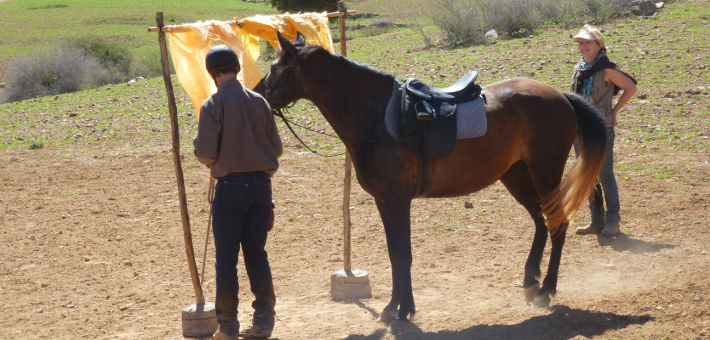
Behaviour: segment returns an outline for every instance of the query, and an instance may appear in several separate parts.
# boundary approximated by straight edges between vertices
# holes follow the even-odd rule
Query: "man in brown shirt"
[[[271,210],[272,195],[270,178],[278,169],[278,158],[282,153],[282,146],[271,110],[267,102],[258,94],[242,87],[236,76],[240,69],[236,53],[226,45],[219,45],[209,51],[206,58],[207,69],[218,87],[218,92],[206,100],[201,107],[197,137],[194,141],[195,155],[199,161],[211,169],[211,175],[218,179],[212,208],[216,258],[216,311],[219,327],[213,339],[267,338],[271,335],[275,320],[275,297],[271,272],[265,247]],[[241,332],[238,319],[238,281],[236,268],[240,246],[243,250],[244,260],[252,291],[254,295],[252,325]]]

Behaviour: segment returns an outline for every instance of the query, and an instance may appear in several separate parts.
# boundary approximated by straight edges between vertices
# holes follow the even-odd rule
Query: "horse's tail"
[[[573,107],[578,123],[578,134],[580,149],[579,156],[568,175],[564,177],[558,187],[546,197],[541,202],[548,229],[551,235],[555,235],[561,226],[573,218],[582,204],[591,194],[604,161],[607,144],[607,126],[597,110],[582,97],[570,92],[563,92],[564,95]]]

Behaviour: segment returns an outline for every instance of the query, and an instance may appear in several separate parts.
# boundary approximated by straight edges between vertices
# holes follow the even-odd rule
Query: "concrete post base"
[[[334,301],[338,301],[364,299],[372,298],[372,294],[369,277],[366,271],[355,269],[351,271],[346,271],[341,269],[334,272],[331,276],[331,296]]]
[[[216,331],[218,327],[218,323],[216,318],[215,305],[211,302],[207,302],[203,305],[192,305],[187,307],[182,310],[182,319],[183,337],[197,337],[212,336]]]

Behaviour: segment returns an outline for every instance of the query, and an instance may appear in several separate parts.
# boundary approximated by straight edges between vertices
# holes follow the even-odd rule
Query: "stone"
[[[120,311],[124,311],[131,307],[133,304],[134,303],[131,303],[127,304],[119,308]]]
[[[204,304],[194,304],[187,307],[182,310],[182,319],[183,337],[201,337],[210,336],[215,333],[218,327],[216,316],[215,306],[213,302],[207,302]]]
[[[663,8],[664,4],[664,2],[657,2],[659,3],[655,3],[656,8],[659,9]]]
[[[331,278],[331,298],[335,301],[339,301],[363,299],[367,299],[372,298],[372,294],[369,277],[366,271],[355,269],[351,271],[345,271],[343,268],[332,273]]]
[[[492,29],[493,30],[490,30],[485,33],[485,37],[492,40],[497,40],[499,37],[496,31]]]
[[[657,11],[656,5],[651,1],[645,0],[647,1],[640,1],[637,7],[636,7],[631,10],[633,14],[637,15],[638,16],[650,16],[656,13]]]

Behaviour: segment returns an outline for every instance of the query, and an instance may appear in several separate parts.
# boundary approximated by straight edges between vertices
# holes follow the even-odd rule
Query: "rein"
[[[314,154],[324,157],[335,157],[344,155],[348,151],[334,155],[324,155],[319,153],[308,146],[296,133],[289,123],[296,125],[309,131],[333,138],[337,138],[342,141],[346,140],[362,142],[378,143],[391,142],[400,142],[405,141],[413,137],[416,131],[405,137],[397,139],[388,139],[386,140],[382,139],[378,140],[368,139],[363,139],[347,138],[325,133],[294,122],[286,118],[283,112],[284,111],[288,112],[288,107],[284,107],[283,109],[276,109],[271,111],[273,115],[281,118],[292,133],[302,145]]]
[[[309,147],[297,134],[292,127],[291,124],[298,126],[307,130],[313,132],[333,138],[337,138],[342,141],[347,140],[354,141],[375,143],[388,142],[398,142],[405,141],[413,137],[416,131],[406,137],[397,139],[378,140],[362,139],[347,138],[329,134],[301,125],[286,118],[284,112],[289,113],[288,109],[296,104],[294,103],[290,106],[272,110],[273,115],[281,118],[294,136],[302,145],[312,153],[324,157],[335,157],[345,155],[347,151],[339,154],[331,155],[324,155]],[[293,81],[293,70],[291,65],[286,67],[286,68],[273,83],[278,84],[285,79],[287,83],[283,87],[287,87],[291,85]],[[262,78],[262,83],[265,90],[269,90],[273,91],[276,87],[268,87],[266,83]],[[265,78],[269,77],[270,71]]]
[[[296,133],[289,123],[293,123],[293,124],[310,131],[318,133],[329,137],[342,139],[340,137],[324,133],[299,124],[289,120],[285,116],[281,109],[275,109],[277,110],[272,110],[272,114],[282,119],[291,132],[302,145],[314,154],[324,157],[335,157],[345,155],[347,151],[339,154],[331,155],[324,155],[319,153],[308,146]],[[288,108],[283,108],[284,111],[288,112]]]

